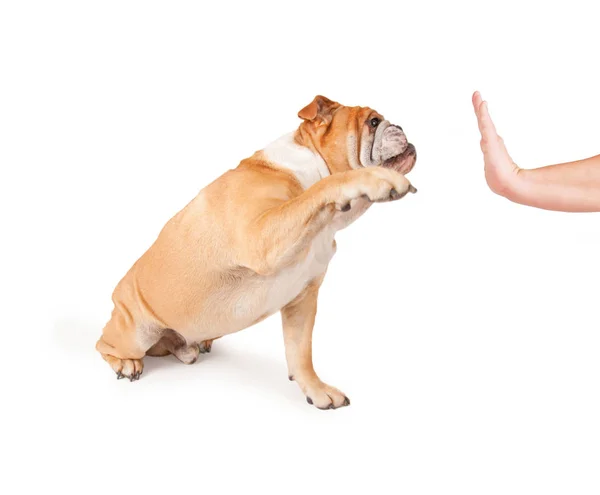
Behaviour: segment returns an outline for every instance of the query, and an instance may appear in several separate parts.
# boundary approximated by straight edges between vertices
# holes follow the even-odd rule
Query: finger
[[[478,112],[480,105],[482,101],[481,95],[479,91],[475,91],[472,96],[472,103],[476,114],[478,114]]]
[[[484,123],[482,119],[482,114],[481,110],[482,106],[482,102],[479,102],[479,104],[476,109],[475,111],[477,119],[478,126],[480,133],[483,137],[485,132]]]
[[[490,116],[488,111],[487,102],[483,101],[479,107],[478,118],[478,124],[482,139],[486,141],[494,141],[498,136],[493,122]]]
[[[484,131],[482,119],[481,109],[483,101],[480,93],[477,90],[472,97],[472,101],[475,113],[477,120],[479,130],[483,138]]]
[[[497,133],[495,126],[490,116],[487,102],[484,101],[480,106],[479,117],[483,130],[482,135],[484,131],[488,135],[496,135]]]
[[[500,153],[508,156],[508,152],[502,139],[498,134],[492,119],[489,113],[487,102],[484,101],[480,107],[480,118],[482,129],[482,136],[486,143],[486,149],[482,150],[484,153],[488,152],[496,154]]]

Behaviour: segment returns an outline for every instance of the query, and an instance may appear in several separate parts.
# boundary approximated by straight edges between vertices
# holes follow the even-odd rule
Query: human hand
[[[484,157],[484,163],[485,177],[488,185],[493,192],[503,196],[508,197],[515,191],[521,169],[514,163],[507,150],[502,139],[497,133],[496,129],[488,111],[487,102],[483,101],[479,92],[475,92],[472,97],[472,101],[481,135],[481,140],[480,144]]]

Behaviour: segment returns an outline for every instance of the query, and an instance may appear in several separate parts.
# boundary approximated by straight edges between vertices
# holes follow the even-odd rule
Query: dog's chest
[[[324,274],[330,261],[336,250],[334,238],[335,230],[330,229],[322,232],[315,238],[309,248],[296,262],[274,274],[266,277],[257,275],[241,279],[232,286],[226,285],[222,290],[212,293],[203,308],[194,320],[189,330],[190,338],[195,341],[199,341],[232,333],[248,327],[275,313],[292,301],[304,290],[311,281]]]
[[[329,263],[335,253],[334,231],[326,230],[316,237],[304,257],[294,264],[282,270],[278,273],[270,277],[265,301],[266,307],[266,312],[271,313],[276,311],[290,302],[303,291],[309,282],[323,274],[326,270]]]
[[[331,259],[335,253],[334,230],[325,230],[315,238],[309,248],[296,262],[274,274],[265,277],[257,275],[243,281],[232,290],[228,290],[226,294],[215,294],[215,299],[219,301],[219,306],[227,323],[225,333],[235,332],[251,325],[278,311],[297,297],[312,280],[324,274]]]

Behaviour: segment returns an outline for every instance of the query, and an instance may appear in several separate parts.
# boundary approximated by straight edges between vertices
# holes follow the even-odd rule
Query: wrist
[[[530,170],[516,167],[510,181],[508,181],[505,197],[511,201],[520,203],[527,202],[528,193],[530,189],[529,187],[530,179]]]
[[[522,189],[523,175],[524,171],[515,166],[509,170],[502,173],[498,173],[494,170],[486,171],[486,180],[491,190],[496,194],[505,197],[510,200],[513,200],[513,196],[518,193]]]

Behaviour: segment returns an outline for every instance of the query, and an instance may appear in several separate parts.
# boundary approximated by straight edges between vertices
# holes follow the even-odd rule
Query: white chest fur
[[[272,313],[277,311],[295,298],[306,286],[313,279],[324,273],[330,260],[335,252],[334,237],[336,229],[330,228],[324,230],[315,237],[305,258],[291,266],[282,270],[267,281],[264,303],[265,313]],[[294,174],[304,189],[308,189],[317,182],[330,174],[328,167],[322,157],[308,148],[297,143],[294,138],[294,133],[289,133],[279,138],[264,149],[264,155],[272,164],[280,168],[288,170]]]
[[[330,261],[335,253],[334,229],[326,229],[316,236],[304,259],[297,263],[280,271],[269,279],[265,303],[265,313],[272,313],[277,311],[298,296],[310,281],[321,275],[325,272]]]
[[[294,139],[294,133],[290,133],[281,137],[266,147],[263,151],[266,158],[274,165],[278,167],[292,172],[304,188],[307,189],[318,181],[331,174],[323,158],[309,149],[296,143]]]

